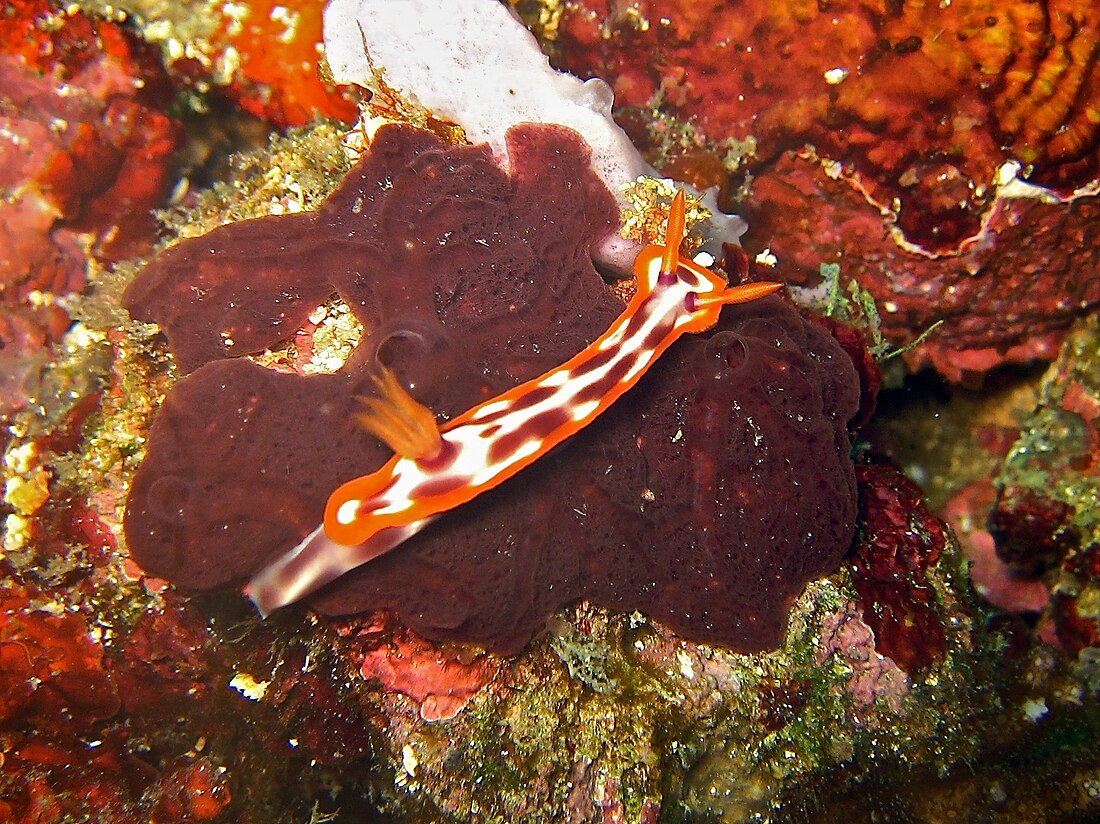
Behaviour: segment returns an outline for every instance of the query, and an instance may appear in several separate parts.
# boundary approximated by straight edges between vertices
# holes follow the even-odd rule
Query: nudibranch
[[[395,548],[444,512],[459,507],[517,474],[592,422],[631,389],[672,343],[684,334],[704,332],[716,325],[723,305],[753,301],[781,289],[781,283],[762,282],[730,287],[723,278],[680,254],[685,225],[685,196],[680,190],[671,204],[664,245],[650,244],[639,253],[634,264],[636,291],[628,306],[604,334],[560,366],[476,406],[439,428],[432,414],[407,394],[393,375],[385,372],[375,380],[381,395],[366,402],[371,409],[361,417],[364,425],[397,452],[379,470],[341,485],[327,500],[323,522],[295,547],[253,576],[246,590],[263,615],[301,599],[353,569]]]

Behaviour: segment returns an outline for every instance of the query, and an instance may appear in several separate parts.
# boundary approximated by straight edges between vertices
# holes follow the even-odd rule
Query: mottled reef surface
[[[528,136],[528,181],[517,185],[447,123],[380,139],[365,160],[396,194],[356,206],[369,252],[343,275],[287,227],[311,227],[362,153],[358,91],[331,87],[317,71],[320,5],[254,0],[184,4],[25,1],[0,14],[0,473],[0,819],[21,822],[622,821],[1087,822],[1100,812],[1100,418],[1097,227],[1100,151],[1100,17],[1089,2],[700,3],[513,2],[555,66],[611,84],[619,123],[663,175],[720,189],[720,204],[747,217],[750,231],[717,262],[730,277],[788,282],[792,296],[728,310],[718,330],[674,349],[638,393],[523,482],[425,534],[373,575],[261,622],[239,587],[260,561],[307,528],[328,487],[386,452],[353,425],[354,396],[374,363],[392,365],[444,417],[553,366],[603,331],[631,290],[594,270],[587,246],[617,218],[571,136]],[[652,183],[633,192],[641,234],[663,223],[672,189]],[[210,234],[254,239],[234,265],[189,256]],[[168,529],[175,557],[150,552],[147,530]],[[425,276],[423,255],[445,247],[447,265]],[[171,279],[125,290],[184,260]],[[287,276],[325,269],[281,294]]]

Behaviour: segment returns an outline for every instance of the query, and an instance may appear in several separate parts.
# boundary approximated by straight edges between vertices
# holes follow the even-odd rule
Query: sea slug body
[[[684,227],[685,198],[681,190],[672,203],[664,245],[649,245],[638,254],[634,267],[637,289],[628,307],[603,335],[563,365],[477,406],[450,422],[427,453],[396,455],[379,470],[341,485],[328,500],[322,524],[297,546],[258,573],[248,585],[248,593],[264,616],[313,592],[347,572],[393,549],[442,513],[462,505],[506,481],[593,421],[634,385],[667,348],[683,334],[703,332],[716,325],[722,305],[752,301],[782,288],[779,283],[755,283],[729,288],[723,279],[679,254]],[[394,407],[404,411],[412,402],[393,381],[378,383]],[[391,424],[403,417],[397,413],[389,418]],[[423,427],[423,415],[413,427]],[[375,412],[385,414],[376,403]]]

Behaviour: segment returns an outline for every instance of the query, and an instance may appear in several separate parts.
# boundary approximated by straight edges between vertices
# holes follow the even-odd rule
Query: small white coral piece
[[[571,75],[554,71],[533,37],[507,7],[493,0],[331,0],[324,12],[324,37],[328,62],[335,80],[371,87],[375,71],[384,77],[386,84],[441,119],[460,124],[472,142],[487,142],[500,161],[507,163],[504,134],[511,125],[526,122],[562,124],[579,132],[593,149],[595,170],[613,192],[649,169],[623,131],[611,120],[612,91],[598,78],[584,82]]]

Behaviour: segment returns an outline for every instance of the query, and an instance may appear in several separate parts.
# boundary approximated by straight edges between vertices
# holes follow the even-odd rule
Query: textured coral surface
[[[280,3],[275,0],[200,0],[181,5],[154,0],[134,0],[116,6],[141,28],[150,43],[161,48],[165,65],[178,87],[197,97],[193,105],[203,110],[207,94],[216,99],[227,99],[239,110],[281,127],[305,124],[318,115],[353,121],[358,109],[341,91],[324,80],[317,61],[321,52],[321,2]]]
[[[753,228],[746,243],[767,246],[781,262],[777,271],[794,283],[815,284],[822,261],[840,265],[843,280],[853,279],[875,296],[884,336],[903,344],[941,320],[929,343],[912,352],[913,367],[929,362],[949,379],[958,380],[983,373],[1006,360],[1018,362],[1052,358],[1071,319],[1100,302],[1100,257],[1096,254],[1100,218],[1100,201],[1095,197],[1082,198],[1068,205],[1027,198],[998,199],[990,211],[980,240],[951,255],[929,256],[899,245],[879,209],[867,202],[864,194],[805,154],[787,154],[759,173],[754,182],[754,201],[745,212]]]
[[[226,478],[269,460],[264,449],[314,437],[317,451],[292,451],[278,477],[177,501],[164,485],[161,516],[176,502],[199,520],[225,508],[266,506],[254,536],[269,532],[280,483],[298,500],[323,501],[321,455],[381,453],[342,416],[337,440],[324,427],[323,390],[278,405],[241,406],[241,389],[285,390],[315,366],[311,387],[338,383],[373,359],[395,363],[431,402],[471,403],[447,382],[456,373],[489,392],[555,364],[553,346],[579,346],[620,310],[590,271],[585,246],[613,216],[593,208],[589,224],[529,225],[489,196],[469,224],[522,235],[508,254],[535,274],[574,255],[578,278],[547,299],[544,280],[497,278],[491,263],[508,245],[485,233],[438,292],[387,279],[390,322],[360,330],[327,281],[317,295],[264,289],[224,316],[199,257],[180,298],[210,334],[194,336],[183,317],[165,317],[177,364],[154,327],[132,321],[116,299],[139,265],[111,262],[113,244],[153,245],[149,206],[183,205],[164,218],[168,236],[191,237],[242,217],[315,209],[348,169],[339,124],[319,124],[226,163],[217,156],[226,135],[259,147],[271,123],[299,122],[313,110],[351,117],[313,70],[319,3],[252,0],[34,2],[7,3],[1,16],[2,203],[12,251],[0,301],[0,820],[18,822],[605,822],[1084,822],[1098,819],[1100,651],[1097,645],[1096,320],[1077,325],[1051,369],[985,371],[1004,360],[1051,356],[1074,314],[1095,314],[1094,199],[991,187],[990,170],[1009,157],[1061,195],[1095,177],[1095,16],[1088,2],[617,3],[600,19],[581,2],[514,2],[568,60],[584,54],[620,88],[621,118],[641,145],[677,176],[723,185],[723,200],[751,217],[748,251],[726,248],[726,271],[811,283],[826,262],[825,325],[806,326],[776,301],[730,317],[731,329],[684,346],[677,363],[577,455],[552,454],[549,473],[577,470],[577,490],[557,481],[550,496],[484,503],[513,519],[500,555],[512,555],[538,529],[576,534],[581,516],[562,504],[592,494],[623,516],[608,527],[612,537],[666,523],[668,545],[684,541],[683,524],[725,519],[724,510],[670,514],[661,487],[715,484],[724,503],[746,491],[709,442],[695,443],[693,426],[715,433],[715,406],[775,403],[807,373],[821,374],[788,344],[835,337],[860,374],[856,553],[794,601],[781,648],[751,655],[688,641],[671,631],[652,598],[633,614],[582,603],[557,611],[518,656],[500,657],[468,644],[430,642],[383,613],[334,619],[300,608],[263,620],[232,588],[189,594],[143,572],[129,555],[121,520],[156,415],[192,436],[190,467],[224,458]],[[459,217],[456,202],[432,200],[353,227],[389,265],[439,237],[417,227]],[[950,385],[925,372],[899,387],[898,361],[882,361],[886,392],[860,330],[882,356],[866,294],[847,285],[856,276],[875,294],[883,328],[896,345],[944,314],[950,321],[908,358],[967,381]],[[509,328],[512,305],[518,313],[562,314],[560,326],[476,352],[446,350],[454,329]],[[208,380],[206,406],[177,404],[206,363],[248,374],[235,394]],[[164,179],[166,108],[188,120],[187,158]],[[283,427],[225,450],[244,413]],[[933,258],[912,244],[953,245],[987,215],[990,228],[958,253]],[[411,326],[407,308],[443,307],[449,327]],[[246,364],[241,348],[268,345],[267,331],[294,341]],[[222,564],[249,558],[253,537],[243,530]],[[341,373],[331,374],[361,334],[364,343]],[[894,468],[866,453],[888,453],[928,497]],[[533,201],[551,197],[546,174],[534,182]],[[634,478],[624,490],[591,470]],[[592,560],[626,571],[624,553]],[[469,550],[479,510],[460,529]],[[468,564],[456,576],[469,582],[485,568]],[[523,587],[515,577],[473,586]],[[747,374],[764,383],[740,396]]]
[[[900,223],[913,240],[933,248],[948,248],[976,230],[978,214],[967,209],[974,194],[967,182],[988,183],[1003,160],[1014,158],[1033,166],[1032,180],[1069,191],[1094,179],[1098,168],[1100,88],[1100,21],[1090,0],[1003,3],[981,0],[935,3],[856,0],[825,4],[803,0],[784,3],[657,0],[627,7],[595,0],[567,5],[557,22],[555,43],[563,66],[580,74],[595,74],[611,82],[619,107],[647,107],[657,100],[662,110],[691,123],[712,139],[755,137],[762,156],[772,157],[808,142],[860,172],[878,202],[901,201]]]
[[[585,251],[613,221],[609,194],[586,168],[587,153],[573,132],[530,126],[510,133],[511,180],[496,169],[483,147],[446,148],[429,132],[392,128],[381,131],[369,152],[316,215],[267,217],[183,242],[153,261],[129,288],[124,301],[137,318],[158,322],[188,375],[165,401],[128,503],[127,538],[135,558],[147,571],[187,587],[208,587],[242,579],[285,551],[315,525],[329,490],[382,464],[389,452],[354,423],[355,396],[369,392],[369,377],[381,359],[444,419],[554,367],[601,334],[622,307],[596,274]],[[825,332],[776,300],[730,310],[711,336],[683,341],[667,354],[639,388],[588,431],[498,491],[442,519],[404,546],[337,581],[311,602],[324,612],[347,613],[387,607],[428,638],[477,642],[497,651],[517,652],[552,610],[579,597],[628,611],[636,608],[697,640],[711,640],[747,650],[779,644],[787,604],[812,577],[834,570],[852,537],[855,498],[846,425],[856,410],[856,379],[849,359]],[[332,292],[338,293],[369,330],[345,370],[325,376],[278,375],[239,357],[277,344]]]
[[[1039,405],[1029,414],[996,479],[997,494],[989,518],[989,527],[999,559],[1025,581],[1042,582],[1052,593],[1044,614],[1058,642],[1074,655],[1100,646],[1100,517],[1096,511],[1100,494],[1100,350],[1100,326],[1094,317],[1074,330],[1044,380]]]
[[[818,262],[835,260],[878,300],[889,338],[899,344],[915,337],[938,319],[947,321],[913,358],[930,362],[953,379],[1009,361],[1051,356],[1070,320],[1100,300],[1094,245],[1095,195],[1070,203],[1004,201],[995,183],[1002,163],[1017,162],[1027,179],[1067,196],[1078,189],[1093,192],[1100,157],[1100,20],[1090,0],[1003,3],[975,0],[948,2],[730,3],[663,0],[625,6],[595,1],[566,4],[544,31],[559,64],[584,76],[597,75],[613,84],[620,118],[667,168],[728,186],[719,160],[742,164],[734,179],[751,181],[742,204],[752,229],[745,240],[750,256],[769,248],[784,279],[814,282]],[[808,145],[815,163],[785,155]]]

